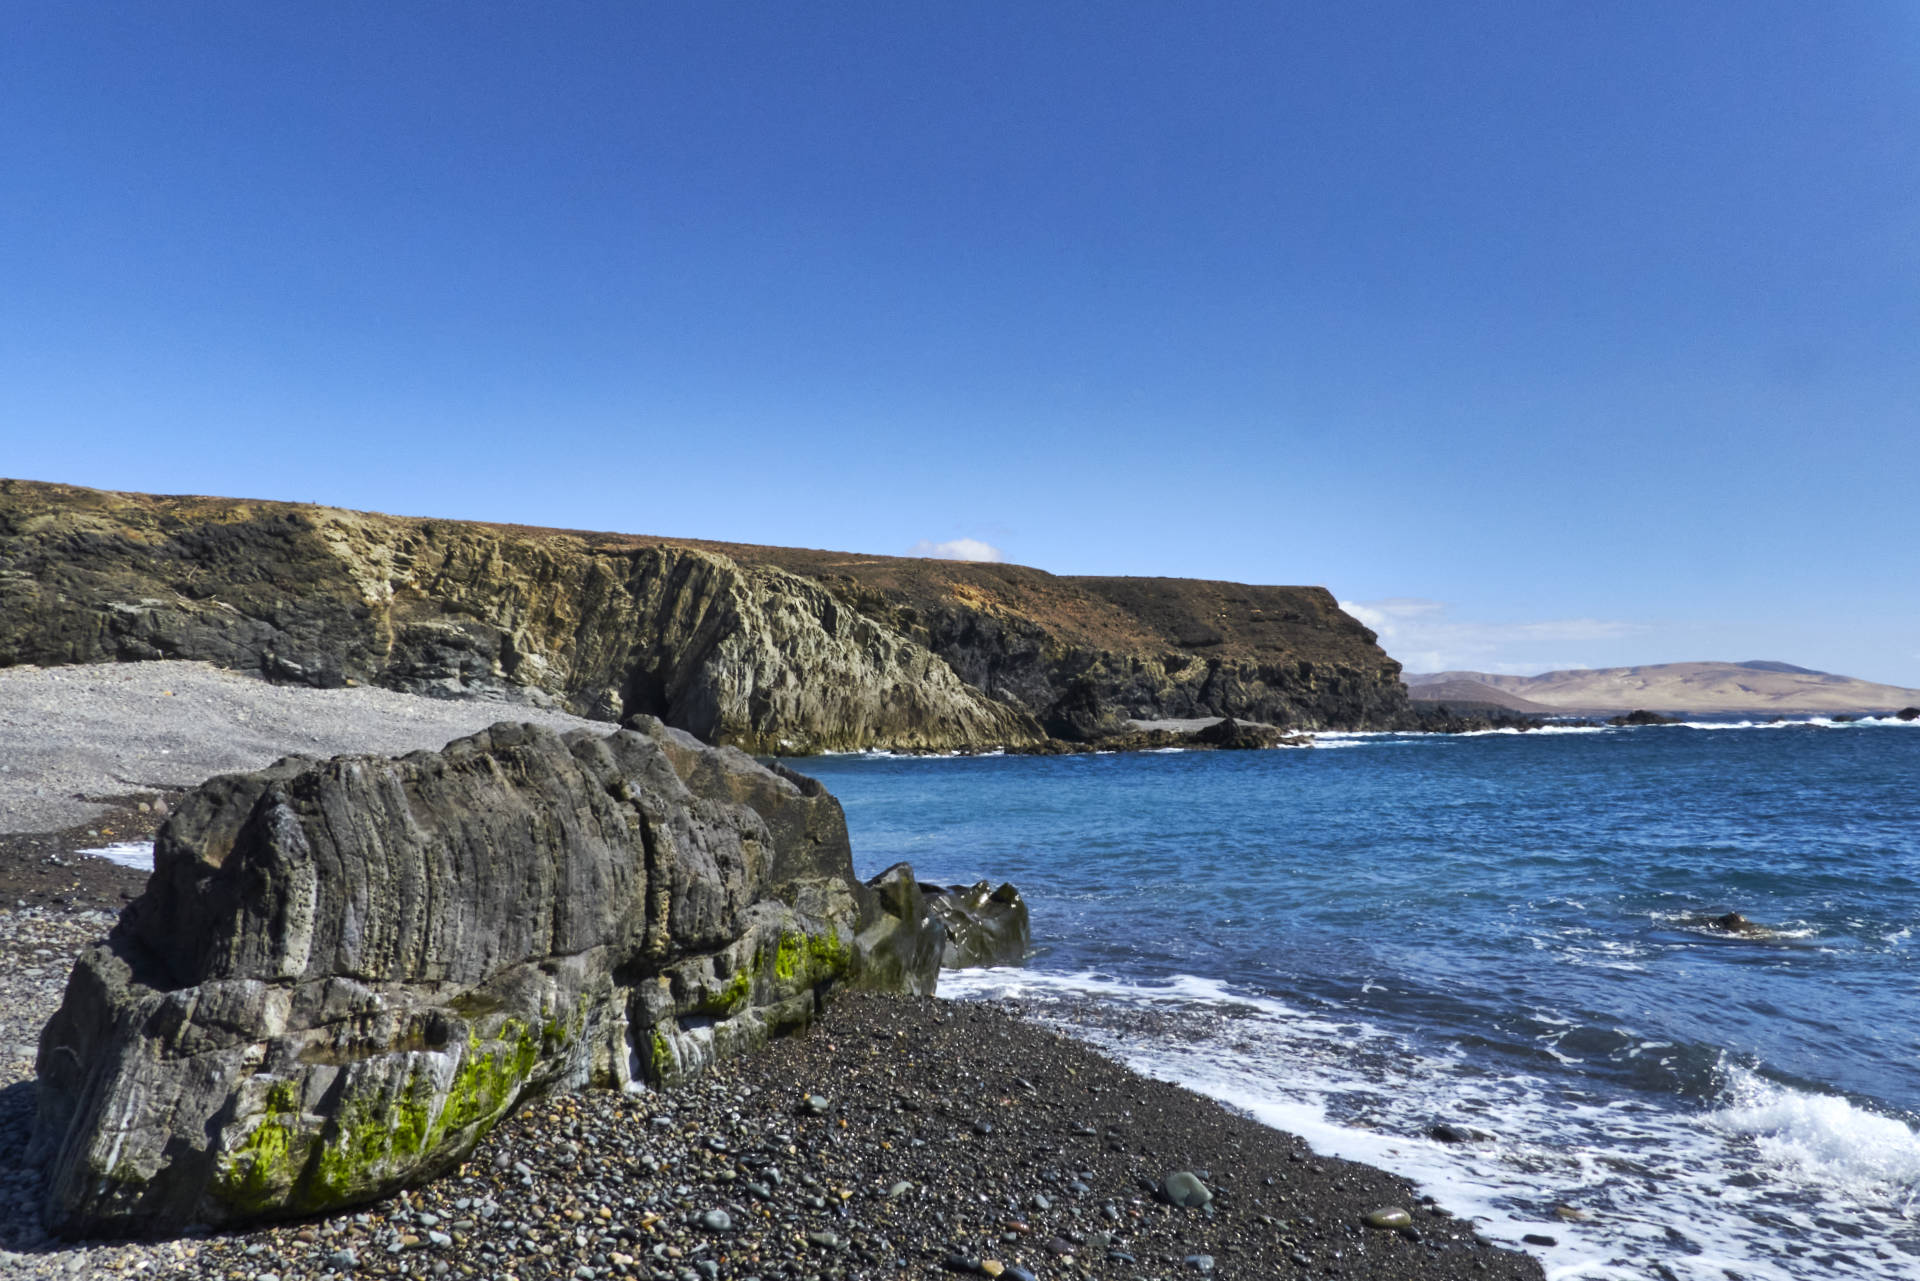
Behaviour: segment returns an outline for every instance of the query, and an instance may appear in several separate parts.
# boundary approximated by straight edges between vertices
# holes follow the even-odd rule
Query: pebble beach
[[[39,1030],[58,1006],[74,952],[107,932],[145,875],[78,852],[107,841],[151,835],[169,792],[118,786],[66,794],[87,809],[79,823],[47,832],[9,810],[0,857],[0,1275],[43,1277],[195,1277],[266,1281],[321,1277],[604,1278],[843,1278],[969,1275],[1013,1278],[1172,1277],[1541,1278],[1535,1259],[1495,1247],[1404,1181],[1362,1165],[1318,1157],[1301,1141],[1173,1085],[1144,1078],[1006,1003],[839,993],[813,1028],[666,1093],[592,1091],[534,1099],[489,1135],[461,1167],[426,1187],[346,1213],[248,1231],[159,1241],[69,1243],[46,1239],[36,1223],[42,1176],[22,1164],[34,1112],[33,1056]],[[7,707],[7,734],[31,735],[44,755],[61,724],[31,724],[18,699]],[[257,736],[267,701],[331,696],[258,685]],[[221,673],[222,698],[245,700],[251,691]]]

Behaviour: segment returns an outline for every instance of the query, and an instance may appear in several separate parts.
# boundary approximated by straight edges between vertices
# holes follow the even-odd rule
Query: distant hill
[[[1566,715],[1566,709],[1536,702],[1458,673],[1444,673],[1433,676],[1406,676],[1411,697],[1415,704],[1444,704],[1454,711],[1479,713],[1489,708],[1536,716]]]
[[[1617,668],[1556,671],[1529,677],[1462,671],[1404,675],[1413,699],[1468,698],[1467,689],[1475,687],[1527,703],[1550,714],[1625,712],[1638,709],[1667,712],[1768,714],[1885,711],[1920,705],[1920,690],[1873,683],[1775,661],[1758,660],[1745,662],[1689,662]]]

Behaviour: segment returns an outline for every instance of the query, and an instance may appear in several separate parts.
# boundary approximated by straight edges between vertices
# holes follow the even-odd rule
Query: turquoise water
[[[1462,736],[1323,735],[1315,749],[1049,758],[835,756],[801,761],[843,800],[863,875],[905,858],[927,880],[1013,879],[1030,901],[1037,952],[1025,967],[948,978],[947,994],[1011,997],[1155,1074],[1178,1080],[1309,1137],[1321,1148],[1403,1170],[1503,1239],[1545,1233],[1549,1275],[1568,1277],[1920,1277],[1920,952],[1920,725],[1872,722],[1849,725],[1662,727]],[[1733,910],[1768,928],[1762,937],[1726,937],[1703,922]],[[1453,1146],[1426,1137],[1440,1120],[1481,1130],[1484,1140]]]

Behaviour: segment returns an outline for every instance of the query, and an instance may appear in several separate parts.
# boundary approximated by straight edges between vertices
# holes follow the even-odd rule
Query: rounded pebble
[[[1177,1171],[1167,1175],[1163,1181],[1161,1190],[1169,1203],[1182,1208],[1199,1208],[1210,1204],[1213,1199],[1212,1193],[1196,1175],[1189,1171]]]

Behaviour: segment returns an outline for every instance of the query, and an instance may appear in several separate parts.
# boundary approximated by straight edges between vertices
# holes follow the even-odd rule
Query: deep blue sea
[[[1029,900],[1036,951],[1025,967],[944,976],[943,995],[1009,998],[1153,1075],[1179,1081],[1338,1153],[1403,1172],[1505,1243],[1534,1232],[1557,1242],[1532,1249],[1556,1278],[1920,1278],[1920,781],[1920,723],[1713,725],[1470,735],[1321,735],[1313,749],[1047,758],[838,756],[800,761],[844,802],[862,875],[908,859],[924,881],[1014,880]],[[1767,937],[1726,937],[1701,921],[1734,910],[1769,928]],[[1427,1135],[1441,1121],[1483,1132],[1482,1141],[1447,1145]]]

